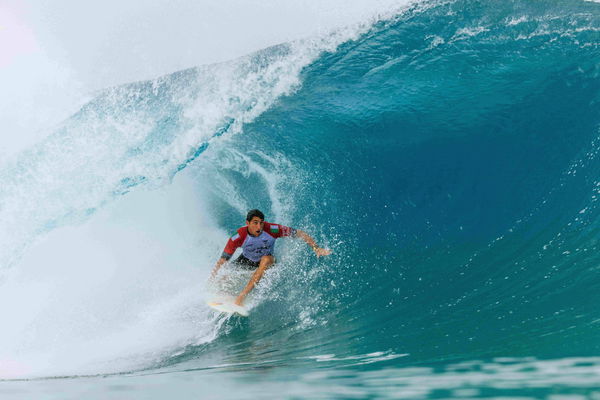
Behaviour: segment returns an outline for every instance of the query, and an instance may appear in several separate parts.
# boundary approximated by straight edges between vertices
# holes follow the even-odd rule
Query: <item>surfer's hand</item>
[[[317,257],[323,256],[329,255],[333,252],[329,249],[326,249],[318,247],[316,247],[313,249]]]

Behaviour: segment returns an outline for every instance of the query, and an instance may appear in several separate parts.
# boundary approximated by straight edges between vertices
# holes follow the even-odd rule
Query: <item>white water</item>
[[[121,365],[136,367],[148,355],[156,356],[167,349],[183,344],[210,340],[216,332],[213,319],[202,305],[201,291],[206,267],[218,251],[225,233],[213,226],[203,214],[203,202],[189,180],[180,179],[166,190],[138,191],[112,204],[83,225],[64,227],[53,231],[29,251],[16,268],[11,269],[4,281],[0,293],[0,313],[3,317],[3,328],[0,332],[0,372],[2,377],[26,375],[89,373],[105,370],[114,371],[114,365],[101,365],[107,361],[121,359]],[[134,355],[143,359],[131,360]],[[92,370],[85,367],[94,363]]]

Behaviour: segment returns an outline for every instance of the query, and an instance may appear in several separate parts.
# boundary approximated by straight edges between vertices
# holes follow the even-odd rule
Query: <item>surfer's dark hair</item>
[[[246,220],[249,221],[251,221],[253,217],[258,217],[262,220],[264,221],[265,218],[263,213],[259,210],[257,209],[251,209],[247,214]]]

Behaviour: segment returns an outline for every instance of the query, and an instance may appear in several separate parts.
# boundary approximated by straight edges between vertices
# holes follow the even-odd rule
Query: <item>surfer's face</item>
[[[254,236],[257,236],[262,232],[264,224],[264,221],[258,217],[252,217],[251,221],[246,221],[249,233]]]

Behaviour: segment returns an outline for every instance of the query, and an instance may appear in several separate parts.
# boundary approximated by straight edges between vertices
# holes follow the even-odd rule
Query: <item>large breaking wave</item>
[[[139,82],[110,89],[83,107],[46,140],[4,165],[0,173],[1,312],[8,327],[1,332],[2,377],[73,375],[236,364],[258,365],[278,360],[299,367],[316,360],[334,366],[372,365],[389,366],[502,357],[552,357],[598,356],[598,232],[600,88],[600,12],[597,4],[586,2],[497,2],[457,1],[418,4],[383,20],[317,39],[276,46],[231,62],[181,71],[150,82]],[[271,220],[302,228],[333,249],[335,255],[317,261],[303,245],[291,240],[277,244],[280,261],[251,300],[252,316],[243,321],[215,316],[203,305],[204,280],[229,234],[237,228],[247,208],[262,208]]]

